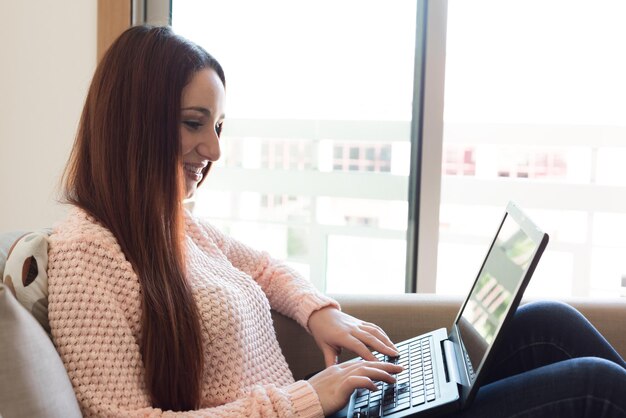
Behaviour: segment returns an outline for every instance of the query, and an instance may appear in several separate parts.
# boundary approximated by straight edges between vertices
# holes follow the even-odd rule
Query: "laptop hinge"
[[[447,367],[448,374],[449,380],[453,381],[458,384],[462,384],[461,381],[458,364],[455,354],[454,345],[452,341],[448,340],[443,340],[442,343],[443,350]]]

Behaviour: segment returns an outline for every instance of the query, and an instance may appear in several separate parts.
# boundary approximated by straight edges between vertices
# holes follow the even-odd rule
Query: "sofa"
[[[46,331],[26,307],[18,302],[7,286],[0,284],[0,418],[27,417],[79,417],[80,412],[68,378],[61,361]],[[340,303],[344,311],[359,318],[376,323],[382,327],[394,341],[399,341],[439,327],[449,327],[463,301],[460,297],[429,294],[369,295],[333,295]],[[274,312],[273,317],[279,342],[295,378],[300,379],[324,367],[323,358],[310,335],[293,320]],[[626,358],[626,299],[617,298],[613,299],[566,299],[565,301],[579,309],[605,336],[622,355]],[[12,244],[22,233],[13,232],[0,235],[0,277],[4,276],[5,260]],[[352,353],[346,352],[341,355],[341,360],[349,359]]]
[[[449,328],[460,308],[463,301],[461,297],[432,294],[399,294],[397,295],[332,295],[341,305],[343,311],[361,319],[375,323],[382,327],[393,341],[400,341],[440,327]],[[284,354],[296,379],[302,378],[324,367],[324,361],[311,336],[292,320],[274,312],[274,324]],[[589,319],[622,356],[626,359],[626,298],[616,298],[606,299],[578,298],[569,298],[561,300],[578,309]],[[351,353],[343,353],[339,360],[350,359]],[[527,303],[529,299],[524,299],[521,303]]]

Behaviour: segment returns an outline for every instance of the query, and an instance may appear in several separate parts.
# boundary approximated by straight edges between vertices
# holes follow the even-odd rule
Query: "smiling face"
[[[185,182],[185,197],[190,198],[194,193],[198,184],[202,179],[202,170],[211,162],[217,161],[220,156],[220,146],[219,142],[224,116],[224,102],[225,94],[224,85],[215,71],[211,69],[204,69],[195,73],[192,79],[183,89],[181,100],[181,118],[180,135],[182,151],[183,167]]]

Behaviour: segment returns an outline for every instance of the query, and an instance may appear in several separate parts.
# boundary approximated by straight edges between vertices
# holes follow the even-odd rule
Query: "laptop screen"
[[[457,319],[457,328],[460,335],[460,340],[465,349],[469,375],[471,382],[475,380],[475,374],[481,366],[514,301],[519,288],[522,284],[539,244],[525,230],[508,211],[491,247],[472,289],[471,293]]]

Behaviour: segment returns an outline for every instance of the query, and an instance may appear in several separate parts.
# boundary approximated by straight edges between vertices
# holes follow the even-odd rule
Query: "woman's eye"
[[[185,125],[193,130],[196,130],[202,126],[203,125],[199,122],[195,121],[191,121],[187,120],[189,121],[183,121],[183,122]]]
[[[216,132],[218,136],[218,138],[221,134],[223,125],[223,121],[222,123],[217,124],[215,128]]]

